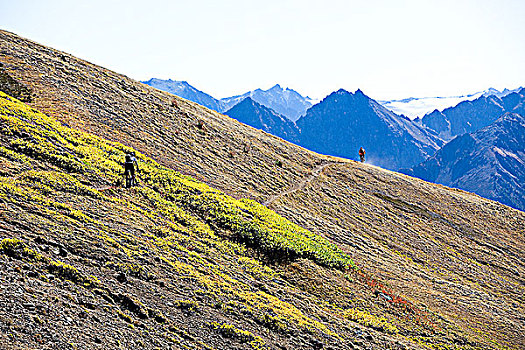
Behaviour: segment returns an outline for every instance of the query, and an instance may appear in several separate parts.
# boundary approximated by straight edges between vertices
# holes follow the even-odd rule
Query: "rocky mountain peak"
[[[357,89],[355,93],[354,94],[358,96],[364,96],[368,98],[369,97],[365,95],[361,89]]]

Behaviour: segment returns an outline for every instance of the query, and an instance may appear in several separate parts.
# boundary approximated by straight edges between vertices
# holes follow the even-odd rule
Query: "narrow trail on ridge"
[[[268,207],[270,205],[281,197],[303,189],[305,188],[307,184],[320,175],[325,168],[330,165],[338,163],[336,162],[330,162],[324,163],[319,165],[313,169],[311,174],[304,178],[301,182],[297,183],[288,189],[282,192],[277,193],[269,198],[264,202],[262,204]]]

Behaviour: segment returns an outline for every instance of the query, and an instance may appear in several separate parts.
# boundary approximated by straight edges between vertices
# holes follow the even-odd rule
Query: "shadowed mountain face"
[[[404,172],[425,180],[467,190],[525,211],[525,147],[525,119],[522,115],[508,113],[503,116],[490,125],[474,133],[459,136],[447,144],[429,159],[410,170]]]
[[[360,147],[364,147],[367,153],[367,162],[389,169],[397,169],[416,164],[435,152],[442,145],[442,141],[416,125],[408,119],[396,115],[365,95],[359,90],[354,94],[340,89],[326,98],[321,102],[308,110],[307,114],[296,122],[301,131],[300,144],[307,148],[321,153],[355,159]]]
[[[447,141],[451,140],[455,136],[474,132],[492,123],[502,115],[507,112],[525,115],[525,89],[521,89],[520,91],[511,93],[501,98],[494,96],[483,96],[475,100],[462,102],[456,106],[448,108],[440,112],[437,110],[425,116],[421,119],[421,123],[425,126],[433,130],[442,138]]]
[[[229,110],[225,112],[225,114],[243,123],[270,133],[283,139],[296,143],[298,142],[299,130],[294,123],[270,109],[256,102],[249,97],[248,97]]]
[[[313,153],[183,99],[162,92],[108,70],[0,30],[0,60],[8,75],[32,93],[28,105],[0,93],[0,301],[0,344],[7,350],[24,348],[81,349],[119,348],[258,349],[501,349],[522,349],[525,343],[523,287],[525,272],[525,213],[460,190],[453,190],[369,165]],[[119,187],[124,154],[135,149],[143,170],[137,186],[129,190]]]
[[[320,153],[351,158],[355,158],[359,147],[364,146],[368,152],[368,162],[387,168],[396,169],[404,165],[415,164],[436,150],[443,142],[407,119],[396,115],[382,107],[375,101],[366,96],[360,90],[354,94],[341,90],[329,96],[319,104],[310,109],[304,117],[299,120],[297,125],[251,99],[247,98],[225,113],[237,120]]]

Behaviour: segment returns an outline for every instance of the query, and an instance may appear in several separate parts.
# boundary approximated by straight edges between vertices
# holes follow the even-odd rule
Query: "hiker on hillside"
[[[365,161],[365,153],[366,153],[364,149],[363,148],[362,146],[359,150],[359,153],[360,161],[363,162]]]
[[[126,154],[125,159],[124,167],[125,171],[124,173],[126,181],[125,184],[125,188],[129,188],[135,184],[135,164],[137,164],[136,158],[131,154]],[[137,169],[138,171],[138,167],[137,165]]]

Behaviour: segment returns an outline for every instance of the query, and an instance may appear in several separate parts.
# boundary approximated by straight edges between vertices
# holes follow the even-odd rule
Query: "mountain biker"
[[[140,174],[140,170],[138,164],[137,157],[136,159],[136,154],[133,150],[133,152],[131,152],[131,161],[134,163],[137,173]]]
[[[126,179],[125,188],[129,188],[134,184],[135,180],[135,168],[134,164],[136,163],[136,158],[134,163],[133,158],[131,154],[126,154],[125,159],[124,167],[125,171],[124,174]]]
[[[365,153],[366,153],[364,149],[362,148],[364,147],[360,147],[359,152],[360,161],[363,162],[365,161]]]

